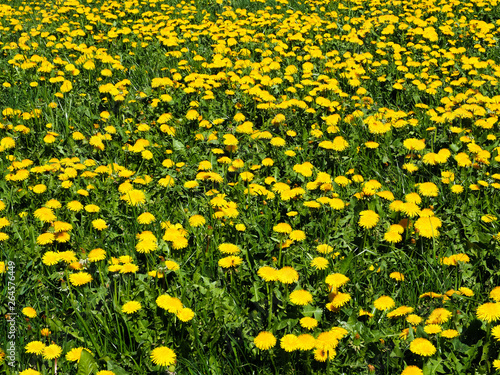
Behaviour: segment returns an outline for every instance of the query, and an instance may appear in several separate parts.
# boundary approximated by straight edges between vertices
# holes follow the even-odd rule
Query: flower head
[[[494,303],[487,303],[483,304],[477,308],[477,310],[476,314],[478,318],[478,319],[489,322],[497,321],[500,317],[500,305],[499,301]]]
[[[263,350],[267,350],[275,346],[277,340],[276,339],[274,335],[270,332],[263,331],[258,334],[254,339],[254,343],[258,349]]]
[[[70,275],[69,278],[72,285],[77,286],[85,285],[93,280],[92,276],[89,273],[85,272],[78,272],[80,273],[75,273]]]
[[[291,352],[297,350],[299,345],[298,339],[296,335],[290,334],[286,334],[288,335],[283,336],[280,342],[280,344],[281,348],[288,352]]]
[[[391,297],[387,296],[382,296],[375,300],[374,303],[375,308],[381,311],[392,308],[395,306],[395,302],[394,301]]]
[[[227,268],[236,267],[243,263],[243,259],[241,257],[237,256],[227,256],[229,257],[222,258],[219,260],[218,265],[223,268]]]
[[[23,314],[29,318],[35,318],[37,315],[37,313],[35,309],[31,307],[25,307],[22,311]]]
[[[350,279],[344,275],[339,273],[334,273],[336,274],[331,274],[326,277],[325,282],[332,288],[336,290],[337,289],[346,284]]]
[[[411,342],[410,347],[410,351],[414,353],[415,354],[422,356],[432,356],[436,351],[436,347],[428,340],[424,338],[416,338]]]
[[[38,355],[42,354],[44,349],[46,346],[43,342],[39,341],[31,341],[33,342],[29,342],[25,347],[26,351],[26,353],[32,353]]]
[[[142,307],[139,301],[129,301],[122,306],[122,312],[126,314],[132,314],[140,310]]]
[[[375,212],[371,210],[360,211],[360,218],[358,224],[362,227],[366,229],[370,229],[374,227],[375,227],[379,220],[379,215]]]
[[[299,277],[298,273],[294,268],[286,266],[286,267],[281,268],[278,272],[278,280],[283,283],[286,284],[290,284],[298,281]]]
[[[167,347],[163,346],[155,348],[152,352],[150,356],[152,361],[155,365],[164,366],[169,366],[175,363],[176,361],[176,355],[174,351]]]
[[[318,325],[318,321],[315,319],[311,317],[304,317],[300,319],[300,325],[304,328],[310,330],[314,329]]]
[[[313,299],[312,294],[309,292],[305,290],[295,290],[297,291],[293,291],[290,295],[290,300],[293,304],[298,305],[307,305],[311,303]]]
[[[74,362],[79,362],[81,355],[81,354],[84,349],[88,351],[90,351],[88,349],[81,347],[77,347],[79,348],[74,348],[69,351],[65,356],[66,360]]]
[[[423,375],[423,371],[419,368],[416,366],[412,365],[406,367],[401,374],[402,375]]]
[[[42,353],[44,359],[52,359],[59,358],[62,352],[62,348],[59,346],[55,344],[50,344],[52,345],[47,346],[44,348]]]
[[[273,281],[277,281],[278,279],[278,270],[274,268],[267,266],[262,266],[257,272],[258,275],[267,282]]]

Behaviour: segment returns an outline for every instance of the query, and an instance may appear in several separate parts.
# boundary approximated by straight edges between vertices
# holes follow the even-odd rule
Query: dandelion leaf
[[[94,374],[97,372],[98,368],[97,364],[93,356],[88,351],[84,350],[82,350],[79,362],[78,363],[78,370],[76,374],[77,375],[89,375]]]

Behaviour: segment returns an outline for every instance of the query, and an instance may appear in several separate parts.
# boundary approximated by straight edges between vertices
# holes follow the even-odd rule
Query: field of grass
[[[499,92],[500,64],[500,8],[496,0],[268,0],[129,0],[60,0],[6,1],[0,5],[0,373],[9,375],[246,374],[491,374],[500,369],[500,199]]]

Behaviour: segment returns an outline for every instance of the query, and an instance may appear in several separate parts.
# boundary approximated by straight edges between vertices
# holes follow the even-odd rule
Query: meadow
[[[0,372],[10,375],[245,374],[492,374],[500,370],[500,239],[499,216],[500,10],[497,0],[197,0],[189,1],[157,0],[4,0],[0,7]]]

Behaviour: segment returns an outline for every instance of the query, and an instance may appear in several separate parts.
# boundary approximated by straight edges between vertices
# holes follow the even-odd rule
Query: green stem
[[[266,282],[266,287],[268,298],[268,305],[269,310],[268,315],[268,330],[270,330],[271,326],[272,317],[273,313],[272,306],[272,289],[270,292],[269,286],[269,282]]]

